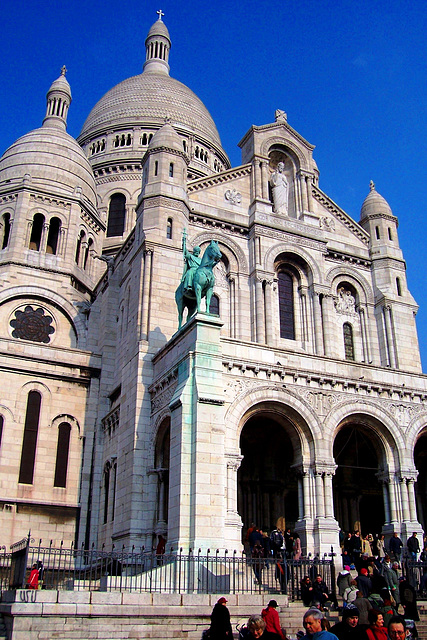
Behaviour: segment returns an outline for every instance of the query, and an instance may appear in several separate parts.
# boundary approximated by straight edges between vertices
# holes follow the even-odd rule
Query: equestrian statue
[[[212,240],[204,252],[200,258],[201,248],[197,246],[193,248],[193,253],[189,252],[186,246],[186,231],[184,228],[182,244],[183,255],[185,263],[183,273],[180,284],[175,292],[175,296],[178,312],[179,325],[178,330],[182,327],[183,311],[187,307],[187,321],[195,313],[201,311],[201,302],[202,298],[206,297],[206,313],[209,313],[211,299],[215,282],[215,278],[213,272],[213,268],[220,260],[222,255],[216,241]]]

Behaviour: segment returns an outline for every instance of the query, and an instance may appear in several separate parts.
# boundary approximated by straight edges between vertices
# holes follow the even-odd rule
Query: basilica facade
[[[170,35],[161,15],[148,32],[143,72],[116,85],[92,108],[76,141],[65,131],[72,94],[64,70],[48,91],[46,114],[41,127],[19,138],[0,158],[0,356],[3,392],[0,401],[0,544],[10,545],[31,531],[32,538],[64,544],[151,547],[159,533],[167,537],[167,548],[240,550],[246,529],[252,522],[269,531],[278,524],[299,532],[304,553],[325,552],[338,545],[338,529],[406,536],[426,526],[427,378],[422,374],[415,320],[417,305],[408,289],[397,219],[372,182],[356,222],[321,190],[312,145],[290,126],[285,113],[277,109],[272,123],[251,127],[241,140],[242,165],[232,168],[209,111],[190,89],[169,75]],[[215,284],[209,308],[186,318],[179,331],[175,294],[183,274],[183,235],[189,254],[216,241],[222,257],[213,269]]]

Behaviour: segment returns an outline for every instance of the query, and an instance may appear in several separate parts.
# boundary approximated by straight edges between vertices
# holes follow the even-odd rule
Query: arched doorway
[[[156,533],[167,533],[168,513],[169,489],[170,448],[170,420],[168,417],[161,425],[158,432],[155,449],[155,466],[154,470],[157,476],[156,507],[154,526]]]
[[[415,487],[418,519],[424,531],[426,531],[427,523],[427,431],[425,431],[417,440],[414,450],[414,463],[419,473]]]
[[[243,458],[238,474],[238,510],[243,522],[243,532],[245,532],[252,522],[264,530],[270,531],[277,525],[289,527],[293,530],[298,517],[298,486],[296,474],[292,466],[295,462],[295,450],[289,433],[295,428],[282,416],[276,416],[272,413],[258,413],[247,421],[242,431],[240,439],[240,447]]]
[[[333,453],[337,467],[333,482],[334,509],[335,517],[343,531],[352,531],[359,528],[362,535],[381,533],[385,520],[382,486],[377,478],[382,466],[380,441],[373,430],[356,422],[344,425],[337,434],[334,444]]]

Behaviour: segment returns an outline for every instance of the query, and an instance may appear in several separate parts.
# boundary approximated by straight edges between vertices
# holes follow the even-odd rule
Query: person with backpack
[[[283,535],[279,529],[276,528],[271,531],[270,537],[270,544],[272,553],[275,558],[279,558],[281,556],[281,552],[283,545],[284,540]]]

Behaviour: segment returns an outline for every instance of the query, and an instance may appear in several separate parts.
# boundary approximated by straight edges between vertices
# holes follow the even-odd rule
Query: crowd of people
[[[382,612],[374,608],[368,610],[367,624],[361,624],[359,610],[354,604],[349,604],[343,611],[342,620],[332,627],[322,611],[316,607],[309,608],[305,613],[302,620],[304,630],[299,631],[296,636],[297,640],[339,640],[343,639],[356,640],[409,640],[417,637],[414,633],[414,629],[409,630],[405,617],[397,614],[391,615],[387,621]],[[270,600],[266,608],[262,609],[261,615],[251,615],[246,623],[238,627],[239,640],[291,640],[287,637],[286,630],[280,626],[280,618],[277,610],[278,604],[276,600]],[[233,634],[226,597],[221,597],[215,605],[211,615],[211,628],[204,633],[204,637],[208,640],[232,640]]]

